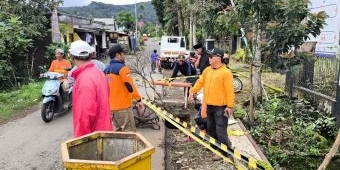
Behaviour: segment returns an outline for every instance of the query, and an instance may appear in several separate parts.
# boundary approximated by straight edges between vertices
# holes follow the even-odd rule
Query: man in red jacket
[[[103,72],[96,68],[91,61],[90,50],[91,50],[89,44],[84,41],[79,40],[72,43],[69,51],[75,64],[77,68],[71,75],[75,80],[74,84],[72,97],[73,107],[72,109],[73,115],[74,137],[78,137],[96,131],[111,131],[113,130],[111,117],[109,103],[109,90],[108,83],[106,77]]]

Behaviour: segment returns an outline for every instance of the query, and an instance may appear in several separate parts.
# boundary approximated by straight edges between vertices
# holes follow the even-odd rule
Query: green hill
[[[91,18],[109,18],[116,17],[117,14],[122,11],[130,11],[134,16],[135,10],[135,6],[134,4],[128,5],[119,5],[107,4],[99,2],[90,2],[92,3],[87,6],[77,7],[60,7],[58,10],[69,14],[86,17]],[[157,22],[157,17],[154,9],[150,1],[147,2],[143,2],[137,3],[137,16],[139,16],[140,8],[140,6],[144,5],[144,16],[141,20],[150,22],[154,23]]]

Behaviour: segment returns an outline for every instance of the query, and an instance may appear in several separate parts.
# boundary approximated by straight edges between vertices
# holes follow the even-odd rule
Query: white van
[[[173,63],[178,56],[181,55],[186,55],[189,53],[186,49],[186,42],[184,37],[176,36],[162,36],[160,44],[160,63],[162,68],[166,69],[170,69],[173,67]]]

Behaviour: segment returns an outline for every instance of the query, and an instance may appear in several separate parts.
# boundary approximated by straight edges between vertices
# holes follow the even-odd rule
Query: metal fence
[[[338,58],[317,58],[316,60],[312,61],[305,60],[305,61],[302,68],[295,77],[295,86],[300,86],[308,89],[312,91],[326,95],[332,98],[336,98],[336,91],[338,78],[339,66],[340,59]]]

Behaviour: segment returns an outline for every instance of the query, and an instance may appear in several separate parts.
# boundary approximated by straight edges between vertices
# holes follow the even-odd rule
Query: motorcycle
[[[234,91],[235,93],[239,93],[243,88],[243,84],[238,75],[237,75],[233,73],[233,79]]]
[[[69,90],[65,92],[64,91],[61,86],[61,81],[59,81],[63,79],[64,74],[59,73],[55,72],[46,72],[41,75],[41,76],[47,79],[44,84],[42,90],[43,102],[42,100],[41,116],[44,122],[48,123],[49,122],[53,119],[55,113],[64,113],[69,110],[72,106],[72,98],[71,100],[72,92],[72,88],[69,88]]]

